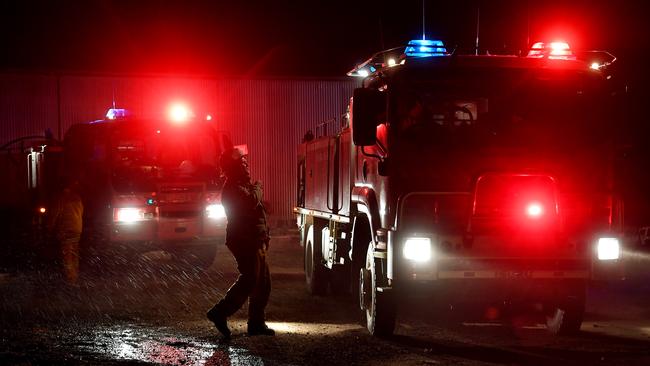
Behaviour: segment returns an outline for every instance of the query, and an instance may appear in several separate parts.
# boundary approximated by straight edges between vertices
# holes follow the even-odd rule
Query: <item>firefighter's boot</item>
[[[231,332],[227,324],[227,318],[219,313],[218,309],[213,308],[205,314],[209,320],[213,322],[218,331],[223,335],[224,339],[229,340],[231,336]]]
[[[261,323],[250,323],[249,321],[248,325],[247,332],[249,336],[265,335],[269,336],[273,336],[275,335],[275,331],[267,326],[267,324],[263,322]]]

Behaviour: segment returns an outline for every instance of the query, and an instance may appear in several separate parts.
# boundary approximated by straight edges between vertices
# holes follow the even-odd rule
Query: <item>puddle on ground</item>
[[[146,328],[130,325],[117,325],[92,329],[93,333],[85,336],[77,336],[75,343],[80,350],[108,359],[137,361],[170,365],[204,365],[208,366],[227,365],[237,366],[242,365],[264,365],[263,359],[250,354],[247,350],[227,345],[217,345],[189,337],[179,337],[171,335],[163,329],[156,329]]]

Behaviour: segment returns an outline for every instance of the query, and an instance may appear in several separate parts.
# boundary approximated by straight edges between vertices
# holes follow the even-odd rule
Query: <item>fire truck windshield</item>
[[[218,153],[216,143],[209,134],[205,134],[195,130],[183,131],[164,131],[153,129],[134,129],[130,128],[115,131],[111,139],[111,149],[112,185],[117,192],[148,191],[154,191],[157,183],[161,181],[178,180],[196,180],[215,183],[218,179],[217,160]]]
[[[393,98],[391,120],[401,141],[420,145],[424,144],[448,148],[456,146],[465,148],[493,146],[541,146],[549,148],[557,148],[594,143],[607,136],[608,110],[607,94],[602,86],[602,79],[584,72],[546,69],[482,68],[463,69],[459,68],[432,73],[427,79],[400,83]]]

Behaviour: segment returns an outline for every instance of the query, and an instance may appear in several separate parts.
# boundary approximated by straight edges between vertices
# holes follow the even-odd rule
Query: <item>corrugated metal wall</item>
[[[11,139],[31,135],[42,135],[44,130],[49,128],[56,133],[58,115],[57,88],[56,77],[33,75],[26,76],[18,75],[0,75],[0,145],[4,144]]]
[[[219,129],[229,131],[235,144],[248,144],[253,178],[263,181],[265,188],[265,198],[274,219],[287,221],[293,219],[291,212],[296,197],[296,147],[307,130],[315,131],[318,123],[331,118],[337,118],[345,112],[346,104],[358,82],[350,79],[330,80],[307,80],[275,79],[253,80],[152,77],[90,76],[64,75],[56,76],[22,75],[0,75],[0,144],[21,136],[42,134],[47,127],[57,136],[62,135],[72,124],[102,119],[114,96],[118,106],[130,109],[134,114],[149,117],[160,115],[172,101],[183,101],[192,106],[198,114],[210,113]]]

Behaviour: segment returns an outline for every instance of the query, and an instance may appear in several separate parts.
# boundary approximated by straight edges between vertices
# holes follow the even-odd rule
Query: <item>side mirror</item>
[[[385,112],[386,104],[385,95],[381,92],[376,90],[364,88],[357,88],[354,91],[351,109],[352,114],[351,125],[353,133],[353,141],[356,146],[369,146],[376,144],[376,127],[381,121],[381,117]]]

